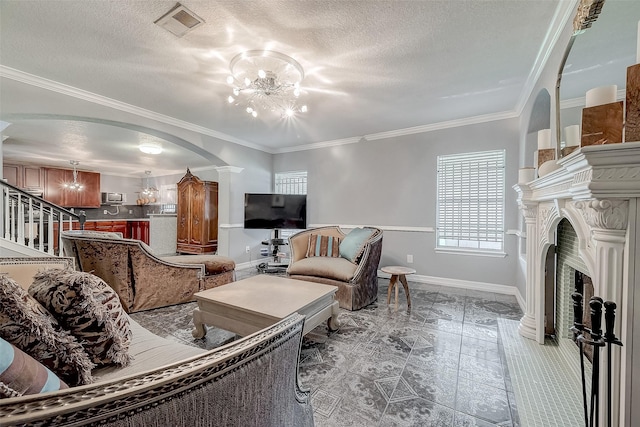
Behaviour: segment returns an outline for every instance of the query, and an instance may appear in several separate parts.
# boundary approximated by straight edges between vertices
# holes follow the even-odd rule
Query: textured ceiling
[[[181,39],[152,23],[175,5],[175,1],[145,0],[0,1],[0,65],[0,120],[14,123],[5,130],[5,158],[14,158],[34,147],[40,155],[61,157],[79,146],[91,153],[83,162],[102,158],[106,164],[120,162],[118,174],[155,167],[173,169],[166,161],[135,159],[130,150],[140,138],[148,138],[143,128],[114,131],[113,126],[93,121],[106,117],[104,105],[117,102],[206,129],[207,134],[269,152],[285,151],[327,142],[493,114],[514,114],[526,99],[541,54],[557,22],[558,0],[432,1],[186,1],[182,3],[206,21]],[[302,96],[310,112],[288,120],[264,114],[255,119],[225,101],[231,90],[225,82],[230,60],[239,52],[254,49],[272,49],[294,57],[305,69]],[[174,169],[182,169],[185,164],[225,164],[218,159],[192,152],[177,145],[171,159]],[[65,105],[65,114],[92,119],[78,124],[70,117],[54,117],[58,105]],[[624,5],[638,15],[638,1],[607,0],[605,15],[610,2]],[[66,86],[56,92],[40,88],[43,79]],[[624,33],[624,43],[634,42],[635,26]],[[78,88],[89,101],[71,95]],[[26,84],[24,73],[36,76],[31,80]]]

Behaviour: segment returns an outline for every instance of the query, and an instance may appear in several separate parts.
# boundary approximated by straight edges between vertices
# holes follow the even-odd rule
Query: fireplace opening
[[[562,219],[558,225],[556,235],[557,245],[550,247],[546,258],[545,309],[545,334],[561,338],[572,339],[576,338],[570,330],[574,321],[573,300],[571,296],[575,291],[583,295],[583,316],[582,323],[587,328],[591,327],[589,300],[594,295],[594,288],[591,277],[587,274],[588,270],[579,254],[579,244],[577,234],[568,219]],[[590,361],[592,360],[592,346],[582,346],[586,350],[585,354]],[[591,339],[590,335],[585,332],[585,339]]]

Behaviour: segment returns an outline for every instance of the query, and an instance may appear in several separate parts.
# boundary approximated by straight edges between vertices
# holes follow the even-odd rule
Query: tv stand
[[[256,267],[260,273],[280,273],[285,271],[289,264],[288,258],[279,256],[280,252],[279,251],[280,246],[284,246],[288,245],[288,240],[280,238],[278,229],[274,229],[273,238],[263,241],[262,244],[268,246],[271,254],[271,260],[266,263],[262,263]]]

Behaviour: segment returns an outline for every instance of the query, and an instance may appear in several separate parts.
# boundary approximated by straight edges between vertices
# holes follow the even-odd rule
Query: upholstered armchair
[[[235,278],[235,262],[227,257],[215,255],[186,255],[163,257],[156,256],[148,246],[139,240],[122,238],[115,233],[92,231],[74,231],[62,232],[63,247],[65,255],[74,258],[77,270],[91,272],[101,278],[116,291],[125,310],[130,313],[160,307],[192,301],[194,293],[232,282]]]
[[[377,272],[382,250],[382,230],[371,227],[364,229],[370,231],[367,238],[363,240],[351,257],[340,256],[338,245],[331,251],[325,248],[323,253],[318,256],[313,253],[318,239],[312,236],[323,236],[336,238],[343,242],[347,235],[337,226],[327,226],[303,231],[289,237],[291,258],[287,273],[290,278],[315,282],[337,286],[338,290],[336,294],[340,307],[350,310],[357,310],[368,305],[376,300],[378,291]]]

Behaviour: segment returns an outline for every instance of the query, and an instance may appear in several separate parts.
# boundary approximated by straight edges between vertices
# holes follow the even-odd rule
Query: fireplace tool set
[[[615,314],[616,304],[610,300],[605,302],[600,298],[595,296],[590,299],[589,304],[590,310],[591,328],[587,328],[583,323],[583,296],[577,292],[572,294],[574,313],[574,326],[569,329],[574,333],[580,352],[580,359],[582,379],[582,387],[585,427],[598,427],[599,411],[600,349],[606,346],[607,354],[607,406],[608,410],[607,417],[607,427],[611,427],[611,397],[612,378],[611,374],[612,362],[612,345],[623,346],[622,342],[614,335]],[[584,359],[585,355],[583,350],[587,344],[593,347],[591,391],[590,396],[590,412],[587,397],[585,367]],[[601,322],[602,318],[602,310],[603,304],[605,311],[605,332],[602,336]],[[585,332],[589,334],[589,338],[585,337]]]

